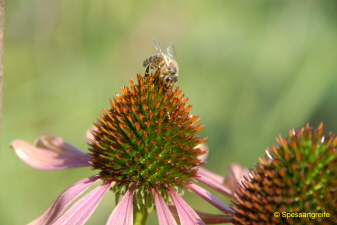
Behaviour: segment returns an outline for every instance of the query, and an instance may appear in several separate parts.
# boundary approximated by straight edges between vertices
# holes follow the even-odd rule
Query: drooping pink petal
[[[36,169],[43,170],[57,170],[74,167],[90,166],[91,164],[89,162],[92,157],[88,154],[84,153],[68,144],[64,142],[57,138],[53,138],[49,139],[53,144],[46,145],[46,141],[43,144],[42,137],[37,140],[37,146],[45,146],[43,147],[37,147],[33,146],[26,142],[20,140],[16,140],[11,143],[11,147],[20,159],[28,165]]]
[[[209,224],[217,224],[230,223],[232,218],[225,215],[211,214],[196,210],[193,210],[197,213],[204,223]],[[173,215],[176,220],[179,220],[179,218],[177,210],[175,206],[170,204],[169,206],[168,204],[169,209]]]
[[[224,181],[224,185],[233,191],[231,192],[233,193],[239,190],[239,184],[243,178],[243,176],[248,177],[249,177],[249,170],[246,168],[240,166],[240,165],[233,163],[229,166],[227,179]]]
[[[223,184],[225,182],[225,178],[222,176],[212,172],[208,170],[203,167],[199,167],[198,171],[198,175],[201,176],[205,176],[210,179],[215,180],[213,181],[220,183],[218,184]]]
[[[85,223],[89,218],[92,214],[98,205],[105,193],[110,189],[111,185],[111,181],[109,181],[99,186],[84,196],[73,205],[60,217],[52,224],[55,225],[66,225],[64,224],[78,225],[85,224]]]
[[[227,214],[235,212],[230,208],[230,207],[221,201],[213,195],[206,190],[201,187],[197,185],[192,183],[193,184],[188,185],[187,188],[188,189],[201,197],[215,207],[221,211]]]
[[[155,190],[154,192],[154,196],[156,207],[159,223],[161,225],[177,225],[177,224],[172,214],[164,200],[160,194],[159,191]]]
[[[127,192],[126,192],[121,200],[110,215],[106,224],[109,225],[133,225],[133,201],[134,189],[134,185],[130,185],[130,186]]]
[[[71,155],[85,155],[87,154],[79,150],[73,146],[64,141],[62,138],[47,134],[39,137],[35,140],[34,145],[35,147],[40,148],[48,149],[52,151],[66,154]]]
[[[208,176],[201,175],[199,172],[199,177],[194,177],[194,179],[200,182],[224,195],[230,198],[234,198],[234,197],[231,190],[222,184],[221,184],[214,180],[207,177]],[[201,169],[200,167],[199,170]]]
[[[225,215],[211,214],[203,212],[196,210],[195,211],[199,216],[205,224],[216,224],[231,223],[232,221],[232,217],[229,217]]]
[[[169,188],[168,191],[169,195],[177,209],[181,225],[205,225],[205,224],[197,214],[172,188]]]
[[[67,189],[63,191],[51,206],[39,217],[30,223],[28,224],[31,225],[36,225],[49,224],[61,215],[66,208],[80,195],[88,188],[96,183],[100,180],[98,176],[93,176],[81,180],[68,187]]]

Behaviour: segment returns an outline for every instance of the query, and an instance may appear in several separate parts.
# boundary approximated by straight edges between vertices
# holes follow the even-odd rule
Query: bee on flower
[[[234,211],[207,191],[195,183],[196,179],[203,181],[198,172],[201,165],[206,163],[200,159],[208,152],[203,143],[207,140],[195,135],[204,128],[198,122],[200,117],[189,115],[191,107],[186,105],[187,101],[179,87],[166,89],[158,70],[155,75],[150,75],[146,78],[137,75],[138,85],[130,80],[130,87],[121,87],[121,95],[117,94],[110,102],[111,108],[103,110],[93,127],[87,135],[90,154],[86,154],[57,137],[46,135],[39,137],[34,145],[18,140],[12,141],[11,146],[19,158],[31,167],[42,170],[59,170],[68,168],[88,166],[97,171],[97,175],[88,177],[76,182],[63,191],[51,206],[40,216],[29,224],[85,224],[96,208],[105,193],[111,190],[117,196],[117,205],[107,220],[106,224],[118,225],[145,224],[148,213],[155,207],[160,225],[193,224],[205,224],[211,222],[222,223],[230,221],[226,214]],[[182,190],[190,190],[223,212],[223,215],[212,215],[197,211],[187,204],[181,196]],[[96,183],[103,183],[97,187],[76,201],[82,194],[86,190]]]
[[[143,65],[144,68],[145,66],[145,77],[149,77],[149,70],[152,69],[156,69],[159,71],[159,75],[162,80],[167,87],[173,86],[177,84],[178,80],[179,68],[177,62],[177,57],[175,48],[173,43],[170,44],[167,48],[167,53],[165,53],[162,47],[158,41],[156,39],[152,38],[153,43],[155,47],[158,51],[158,53],[150,56],[144,60]]]

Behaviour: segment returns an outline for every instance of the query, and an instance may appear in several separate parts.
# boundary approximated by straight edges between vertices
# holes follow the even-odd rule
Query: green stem
[[[135,206],[133,207],[134,211],[134,220],[133,224],[136,225],[145,225],[146,223],[147,218],[148,214],[147,210],[145,209],[141,210],[136,207],[138,206]]]

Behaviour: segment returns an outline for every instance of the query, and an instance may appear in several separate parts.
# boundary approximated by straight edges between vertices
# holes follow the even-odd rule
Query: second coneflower
[[[130,87],[121,88],[122,93],[110,101],[111,109],[105,109],[95,124],[88,139],[91,154],[87,155],[58,139],[54,137],[46,136],[38,141],[36,147],[22,141],[13,141],[12,147],[20,158],[30,166],[44,170],[51,170],[90,165],[99,171],[98,175],[84,179],[74,184],[64,191],[44,214],[32,222],[32,224],[84,224],[96,208],[104,193],[111,189],[115,194],[118,204],[108,219],[107,224],[145,224],[148,213],[155,207],[160,225],[178,224],[174,218],[178,218],[181,224],[225,223],[230,220],[224,215],[212,215],[194,211],[180,196],[184,189],[192,191],[226,214],[233,212],[230,208],[205,190],[193,183],[194,179],[203,180],[198,175],[199,166],[203,164],[200,157],[208,151],[198,146],[207,140],[195,135],[204,127],[198,124],[199,118],[189,114],[191,107],[186,105],[187,101],[179,87],[172,87],[166,88],[158,73],[153,76],[145,77],[137,76],[138,86],[130,80]],[[68,206],[83,192],[98,181],[104,181],[101,185],[83,197],[65,211]]]
[[[323,124],[321,123],[315,130],[307,124],[306,126],[298,130],[294,129],[289,131],[289,138],[282,138],[280,135],[277,139],[277,145],[265,150],[266,154],[266,158],[260,158],[258,163],[255,166],[257,171],[244,169],[237,165],[232,164],[230,168],[228,177],[225,178],[203,168],[199,168],[199,173],[204,180],[209,179],[206,185],[233,199],[232,208],[234,212],[231,215],[233,224],[248,225],[252,225],[259,224],[263,225],[294,224],[304,225],[311,224],[337,224],[337,138],[335,134],[331,133],[325,136],[323,134]]]

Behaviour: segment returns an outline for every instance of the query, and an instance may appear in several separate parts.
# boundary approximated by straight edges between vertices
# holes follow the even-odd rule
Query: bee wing
[[[155,47],[158,51],[160,53],[163,55],[165,55],[162,47],[158,41],[154,38],[152,38],[152,41]]]
[[[153,43],[155,47],[161,55],[162,55],[165,62],[167,68],[169,68],[169,62],[168,57],[164,52],[162,47],[158,41],[154,38],[152,38]]]
[[[177,57],[175,47],[173,43],[171,42],[169,46],[167,48],[167,53],[172,60],[177,61]]]

